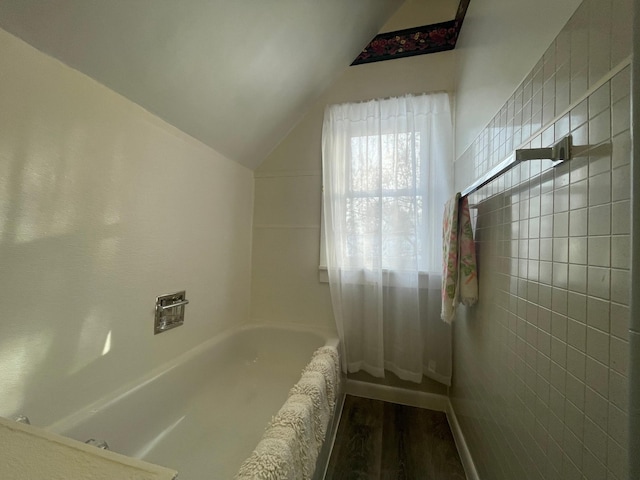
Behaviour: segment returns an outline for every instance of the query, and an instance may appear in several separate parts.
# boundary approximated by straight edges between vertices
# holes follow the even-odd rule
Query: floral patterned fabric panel
[[[460,302],[467,306],[472,306],[477,302],[478,298],[477,267],[475,245],[474,240],[468,200],[467,197],[463,197],[459,209],[459,232],[458,236],[459,248],[459,298]]]
[[[450,199],[445,205],[443,219],[443,261],[442,284],[442,302],[441,319],[450,324],[453,319],[455,312],[456,297],[458,280],[458,210],[460,197],[460,193],[457,193],[454,198]]]
[[[477,267],[476,256],[468,199],[460,197],[458,192],[455,197],[449,200],[445,206],[443,220],[443,264],[442,287],[442,302],[441,319],[450,324],[455,316],[456,305],[460,302],[467,306],[472,306],[478,301]]]
[[[368,63],[430,53],[434,53],[454,49],[459,33],[456,22],[452,20],[447,22],[391,32],[377,35],[365,48],[354,61],[352,65]]]
[[[460,0],[456,14],[453,20],[406,29],[378,34],[365,48],[354,61],[351,65],[356,65],[405,57],[445,51],[454,49],[469,5],[470,0]]]

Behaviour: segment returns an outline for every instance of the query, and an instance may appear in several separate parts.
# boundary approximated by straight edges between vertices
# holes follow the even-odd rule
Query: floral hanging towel
[[[457,193],[455,197],[449,200],[445,205],[443,219],[443,248],[442,296],[441,319],[448,323],[452,322],[455,311],[458,278],[458,209],[460,197],[460,193]]]
[[[468,201],[467,197],[463,197],[459,209],[459,271],[458,275],[459,287],[459,298],[460,302],[467,306],[472,306],[477,302],[478,298],[477,267],[475,246],[471,221]]]
[[[458,192],[455,197],[449,200],[445,205],[443,221],[443,264],[442,287],[442,302],[441,319],[450,324],[454,318],[456,305],[460,302],[468,306],[474,305],[478,300],[477,268],[475,247],[467,197],[461,198]]]

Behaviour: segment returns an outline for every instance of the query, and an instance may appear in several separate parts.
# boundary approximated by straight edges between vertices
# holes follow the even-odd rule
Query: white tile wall
[[[569,132],[573,135],[575,158],[553,170],[549,161],[534,161],[521,165],[472,195],[469,202],[476,205],[476,236],[480,277],[480,301],[476,307],[460,310],[455,326],[454,383],[451,392],[452,402],[482,479],[626,479],[627,460],[627,399],[630,233],[630,70],[632,1],[628,0],[585,0],[534,68],[466,152],[455,162],[456,188],[462,189],[502,160],[515,148],[549,146]]]

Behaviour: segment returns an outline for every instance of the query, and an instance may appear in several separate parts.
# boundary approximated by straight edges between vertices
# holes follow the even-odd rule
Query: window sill
[[[442,276],[440,272],[420,272],[420,289],[441,290],[442,283]],[[318,275],[319,283],[329,283],[328,268],[327,266],[319,265],[318,270]]]
[[[328,269],[326,266],[320,265],[318,268],[318,274],[319,282],[322,283],[329,283]]]

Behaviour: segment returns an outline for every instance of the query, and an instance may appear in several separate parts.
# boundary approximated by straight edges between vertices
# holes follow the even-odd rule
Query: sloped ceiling
[[[384,33],[414,27],[442,22],[453,19],[456,15],[461,0],[405,0],[401,7],[389,19],[386,24],[382,26],[379,33]]]
[[[121,94],[228,157],[252,169],[257,167],[294,125],[313,101],[355,58],[401,4],[403,0],[40,0],[0,0],[0,27]]]

